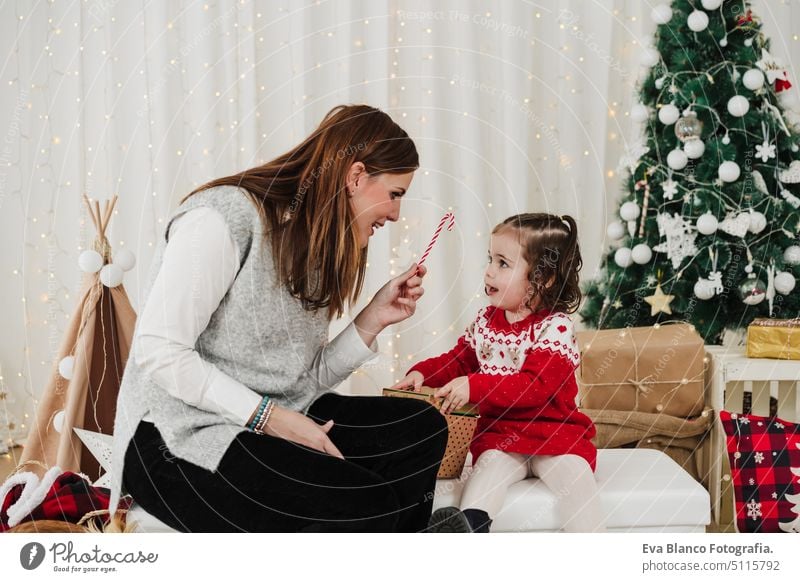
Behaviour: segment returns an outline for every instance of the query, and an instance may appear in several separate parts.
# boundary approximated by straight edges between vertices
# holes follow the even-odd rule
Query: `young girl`
[[[529,213],[510,217],[493,230],[484,284],[490,305],[480,310],[452,351],[416,364],[394,388],[416,389],[423,385],[439,388],[434,395],[443,399],[441,410],[443,415],[469,402],[477,404],[480,416],[470,448],[475,466],[465,485],[459,508],[441,508],[432,514],[429,532],[488,532],[490,524],[502,506],[509,486],[528,477],[539,477],[558,497],[564,531],[604,531],[605,518],[597,497],[594,475],[596,450],[590,439],[596,434],[593,422],[576,407],[577,385],[573,374],[580,360],[569,314],[577,309],[580,299],[578,272],[582,265],[575,220],[571,217]]]

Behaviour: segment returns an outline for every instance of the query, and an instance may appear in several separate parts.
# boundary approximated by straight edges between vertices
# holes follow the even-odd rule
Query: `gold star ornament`
[[[644,299],[651,307],[651,317],[661,312],[668,314],[672,314],[670,303],[674,298],[674,295],[668,295],[663,293],[660,283],[658,283],[653,295],[645,297]]]

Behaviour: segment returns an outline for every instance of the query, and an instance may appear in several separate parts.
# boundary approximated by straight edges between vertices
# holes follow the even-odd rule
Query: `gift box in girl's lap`
[[[581,355],[581,363],[577,374],[582,408],[588,409],[630,411],[665,414],[678,417],[691,417],[700,414],[704,407],[704,383],[705,357],[704,342],[692,325],[684,323],[617,329],[581,331],[576,334]]]
[[[439,479],[455,479],[461,476],[477,422],[477,409],[468,404],[446,415],[448,426],[448,439],[445,452],[437,477]],[[439,409],[442,401],[434,397],[435,388],[422,386],[419,391],[383,389],[383,395],[388,396],[420,399],[428,402]]]

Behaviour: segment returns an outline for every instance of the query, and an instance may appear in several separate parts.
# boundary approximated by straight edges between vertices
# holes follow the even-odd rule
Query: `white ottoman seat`
[[[607,513],[608,531],[645,532],[705,532],[705,527],[710,521],[710,498],[708,492],[671,458],[659,451],[647,449],[600,449],[598,453],[596,476],[602,505]],[[492,532],[552,532],[560,530],[562,525],[557,512],[558,498],[539,479],[533,478],[511,485],[506,502],[492,524]],[[445,506],[458,505],[466,477],[472,469],[468,466],[460,479],[438,481],[434,499],[434,509]]]
[[[710,521],[710,498],[708,492],[667,455],[659,451],[646,449],[600,449],[598,453],[596,477],[602,504],[607,513],[609,531],[632,532],[703,532]],[[506,503],[492,525],[492,532],[558,532],[561,526],[557,511],[558,498],[539,480],[534,478],[517,483],[510,487]],[[434,508],[458,504],[465,480],[471,469],[468,465],[461,479],[439,480],[435,491]],[[134,504],[128,515],[128,520],[137,522],[141,532],[169,532],[174,531]]]

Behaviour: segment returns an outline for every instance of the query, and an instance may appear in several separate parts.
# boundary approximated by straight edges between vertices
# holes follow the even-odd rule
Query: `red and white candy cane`
[[[447,230],[450,231],[454,228],[455,220],[454,213],[448,212],[442,218],[427,248],[418,262],[418,266],[422,265],[436,242],[445,224],[449,220],[449,224]]]

